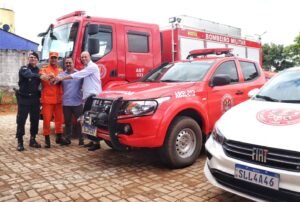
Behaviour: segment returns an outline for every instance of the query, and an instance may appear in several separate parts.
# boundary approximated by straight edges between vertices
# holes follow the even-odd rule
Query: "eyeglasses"
[[[65,62],[65,64],[72,64],[72,62]]]

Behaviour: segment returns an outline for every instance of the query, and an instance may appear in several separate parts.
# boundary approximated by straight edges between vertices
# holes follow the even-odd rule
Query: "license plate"
[[[82,129],[82,133],[84,133],[92,136],[96,136],[97,132],[97,127],[91,125],[85,124],[83,124]]]
[[[271,172],[246,166],[238,164],[236,164],[235,167],[235,175],[234,177],[241,180],[266,187],[277,190],[279,189],[279,183],[280,175],[276,173]]]

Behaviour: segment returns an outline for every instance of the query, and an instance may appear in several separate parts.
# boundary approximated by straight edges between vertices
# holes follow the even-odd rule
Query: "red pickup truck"
[[[230,108],[248,99],[248,93],[251,89],[261,87],[265,82],[265,75],[258,63],[247,59],[238,58],[232,55],[229,48],[214,48],[210,49],[202,49],[191,51],[186,60],[163,64],[138,81],[115,87],[102,92],[99,96],[94,97],[91,105],[84,115],[83,132],[87,134],[103,138],[112,148],[121,150],[126,147],[145,148],[158,148],[163,162],[173,168],[180,168],[193,164],[199,155],[206,137],[210,134],[217,119]]]

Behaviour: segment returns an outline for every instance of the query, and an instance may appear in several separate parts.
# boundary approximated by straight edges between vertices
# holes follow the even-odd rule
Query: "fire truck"
[[[66,57],[73,57],[76,67],[82,68],[80,61],[80,53],[84,50],[90,51],[91,58],[100,68],[104,91],[99,95],[89,100],[82,121],[82,129],[85,134],[102,138],[111,148],[122,151],[131,148],[149,148],[158,149],[162,162],[173,168],[179,168],[191,165],[195,162],[203,147],[203,143],[211,132],[216,121],[219,117],[233,106],[240,103],[248,98],[248,93],[251,89],[261,87],[265,82],[265,75],[260,66],[261,58],[261,46],[259,42],[246,40],[240,37],[240,29],[194,18],[183,16],[169,19],[172,24],[171,29],[160,30],[158,25],[86,16],[82,12],[78,11],[58,18],[56,26],[51,25],[45,33],[40,34],[43,38],[42,60],[47,60],[49,50],[59,52],[61,62]]]
[[[162,63],[176,61],[185,59],[191,50],[205,48],[225,47],[233,49],[232,53],[240,57],[255,60],[261,64],[262,60],[262,49],[259,41],[252,41],[241,38],[241,29],[234,27],[192,17],[186,16],[181,16],[170,18],[171,27],[160,29],[158,25],[138,22],[133,22],[124,20],[93,17],[86,15],[84,11],[76,11],[58,18],[56,24],[51,24],[46,32],[38,34],[42,39],[41,63],[45,63],[48,58],[49,52],[54,51],[59,52],[59,64],[63,66],[63,60],[67,57],[72,57],[75,63],[75,68],[80,69],[83,67],[80,61],[80,55],[82,51],[89,51],[92,59],[100,68],[102,84],[103,89],[108,89],[113,86],[137,80]]]

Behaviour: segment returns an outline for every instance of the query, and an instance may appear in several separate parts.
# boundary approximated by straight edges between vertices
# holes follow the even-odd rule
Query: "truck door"
[[[223,62],[219,65],[211,78],[212,79],[214,75],[221,74],[225,74],[229,76],[231,80],[230,84],[222,86],[216,86],[208,88],[208,111],[211,122],[210,123],[210,127],[213,127],[213,125],[220,117],[224,113],[228,110],[233,106],[239,103],[244,99],[243,94],[244,94],[242,86],[243,85],[240,80],[238,72],[236,62],[233,60]]]
[[[88,35],[88,39],[93,38],[91,39],[96,39],[99,44],[99,52],[91,55],[91,59],[97,64],[100,69],[101,75],[102,85],[105,86],[105,84],[112,80],[116,80],[114,79],[117,78],[118,70],[118,65],[117,54],[116,47],[117,49],[115,35],[116,35],[115,28],[113,24],[103,24],[97,23],[97,24],[99,28],[97,33],[90,34]],[[88,49],[89,44],[87,42],[85,50],[89,50]],[[92,23],[92,24],[96,24],[96,23]]]
[[[153,59],[154,55],[153,54],[153,50],[152,46],[153,44],[152,39],[153,41],[152,33],[150,29],[125,26],[125,50],[126,54],[125,63],[126,68],[125,69],[125,75],[127,81],[133,81],[138,79],[142,77],[147,74],[149,70],[153,68],[154,64]]]

